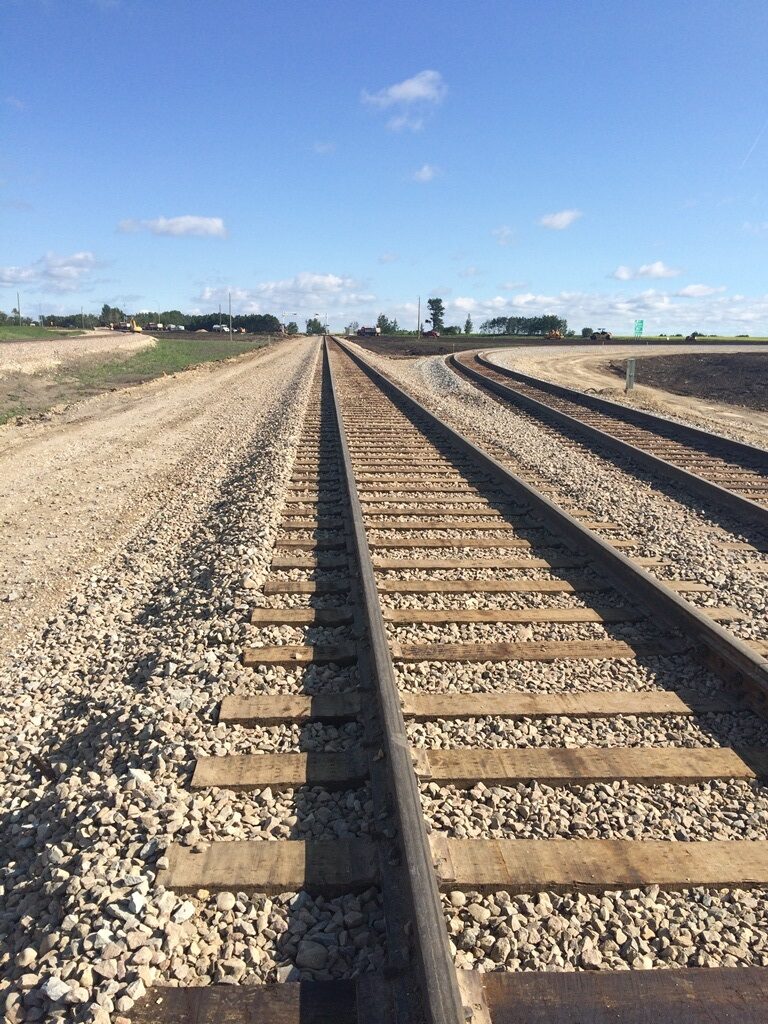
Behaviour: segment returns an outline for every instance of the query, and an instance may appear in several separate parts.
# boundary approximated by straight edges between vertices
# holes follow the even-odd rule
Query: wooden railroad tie
[[[581,692],[570,694],[533,694],[512,691],[503,693],[454,693],[442,694],[400,693],[404,717],[418,720],[463,719],[496,716],[504,718],[540,718],[564,716],[582,718],[606,718],[622,715],[642,716],[691,715],[740,709],[742,705],[723,700],[692,697],[684,699],[675,693],[662,691],[616,692]],[[342,721],[356,718],[360,709],[360,699],[356,690],[326,695],[229,695],[221,701],[218,720],[222,723],[253,725],[272,724],[285,721]]]
[[[727,888],[754,888],[768,885],[768,840],[697,841],[548,839],[544,840],[452,839],[433,833],[429,838],[441,890],[505,891],[512,894],[541,892],[599,892],[657,885],[669,891],[698,887]],[[168,851],[170,866],[158,875],[158,883],[175,891],[192,892],[196,890],[275,893],[303,889],[329,895],[365,889],[378,882],[376,845],[364,838],[332,841],[217,841],[202,849],[171,844]]]
[[[581,748],[539,748],[489,749],[470,747],[458,747],[447,750],[411,748],[417,777],[426,781],[470,787],[481,781],[487,785],[513,785],[534,781],[548,785],[584,785],[625,780],[649,785],[674,783],[687,785],[717,779],[735,779],[752,781],[763,776],[768,760],[767,751],[745,751],[742,756],[731,748],[661,748],[657,747]],[[236,755],[201,758],[197,760],[191,785],[193,790],[215,787],[241,791],[268,787],[272,789],[318,786],[329,788],[353,788],[361,785],[368,775],[368,760],[362,751]]]

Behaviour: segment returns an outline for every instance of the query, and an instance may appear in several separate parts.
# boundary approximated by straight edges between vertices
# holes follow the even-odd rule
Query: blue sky
[[[645,318],[647,332],[703,331],[768,334],[768,7],[757,0],[647,0],[630,3],[478,0],[356,2],[315,0],[0,0],[0,308],[10,311],[20,290],[23,313],[98,310],[105,301],[127,309],[212,310],[232,291],[234,311],[272,312],[293,319],[327,315],[334,329],[384,313],[415,326],[417,297],[442,296],[451,321],[556,312],[578,330],[585,325],[629,332],[636,317]]]

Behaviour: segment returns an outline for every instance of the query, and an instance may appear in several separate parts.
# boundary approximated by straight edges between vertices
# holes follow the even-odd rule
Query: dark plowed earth
[[[649,357],[637,360],[636,379],[638,384],[662,389],[680,395],[698,397],[768,412],[768,353],[736,353],[731,354],[695,354]],[[625,374],[626,361],[609,362],[609,370],[622,378]]]

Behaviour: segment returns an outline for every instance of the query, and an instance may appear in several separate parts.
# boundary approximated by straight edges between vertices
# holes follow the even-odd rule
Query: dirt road
[[[23,633],[47,616],[95,563],[104,559],[138,527],[146,524],[183,488],[191,494],[220,480],[243,441],[253,435],[253,423],[262,413],[266,394],[277,398],[317,348],[305,339],[285,342],[228,363],[208,365],[130,389],[104,394],[80,403],[53,422],[0,427],[0,623],[0,650],[23,641]]]
[[[721,432],[763,447],[768,443],[768,413],[740,407],[710,398],[679,395],[660,389],[639,385],[626,397],[622,385],[607,364],[632,356],[642,359],[657,355],[680,355],[703,352],[707,354],[751,352],[768,352],[768,346],[752,344],[748,346],[687,346],[651,345],[640,348],[636,346],[608,345],[586,351],[583,347],[543,346],[526,349],[509,349],[503,352],[493,351],[490,357],[508,367],[581,390],[592,389],[615,401],[625,402],[665,415],[676,417],[711,430]]]

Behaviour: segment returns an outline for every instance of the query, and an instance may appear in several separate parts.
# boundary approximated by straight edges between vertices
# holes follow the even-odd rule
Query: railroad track
[[[464,353],[450,357],[450,365],[478,385],[549,424],[567,436],[576,436],[602,448],[620,453],[705,499],[713,506],[737,514],[745,529],[764,531],[768,524],[768,451],[649,413],[506,368],[480,353]],[[763,533],[757,539],[765,542]]]
[[[520,1024],[666,1020],[758,1022],[768,1017],[768,806],[759,785],[768,767],[768,726],[763,722],[768,686],[764,645],[742,643],[719,625],[734,615],[732,609],[697,610],[684,596],[707,587],[694,579],[661,584],[634,562],[454,431],[342,345],[328,341],[310,399],[268,579],[252,613],[254,640],[242,654],[254,686],[221,702],[218,720],[229,727],[357,722],[353,741],[344,747],[200,758],[190,785],[209,792],[318,787],[330,791],[367,789],[368,822],[355,836],[219,842],[170,848],[162,884],[176,892],[231,893],[233,915],[242,893],[324,893],[332,910],[321,923],[296,912],[303,929],[271,933],[286,964],[289,984],[154,988],[132,1014],[134,1022],[230,1021]],[[743,889],[754,891],[742,934],[723,910],[730,951],[713,956],[721,933],[685,920],[686,909]],[[614,821],[627,791],[663,804],[657,820],[637,824],[630,839]],[[740,838],[740,823],[753,817],[756,838]],[[655,905],[637,925],[632,907]],[[702,810],[701,788],[712,787],[712,803]],[[581,811],[564,811],[576,793]],[[675,970],[643,970],[663,962]]]

